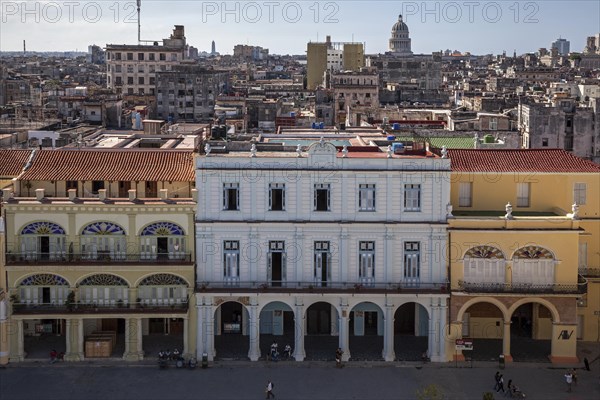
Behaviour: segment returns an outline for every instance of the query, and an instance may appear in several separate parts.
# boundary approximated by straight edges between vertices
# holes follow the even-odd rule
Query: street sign
[[[469,338],[463,338],[459,339],[456,339],[455,344],[456,350],[465,350],[470,351],[468,350],[473,350],[473,340]]]

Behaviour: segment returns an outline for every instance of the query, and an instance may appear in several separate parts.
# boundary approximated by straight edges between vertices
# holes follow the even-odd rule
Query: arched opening
[[[60,225],[50,222],[42,221],[29,224],[22,229],[20,235],[20,256],[21,260],[36,261],[58,261],[65,260],[66,256],[66,232]]]
[[[168,222],[158,222],[145,226],[140,233],[140,257],[144,260],[181,260],[190,258],[186,248],[185,232],[182,227],[174,223]]]
[[[87,260],[124,260],[126,257],[126,239],[124,229],[118,225],[110,222],[95,222],[84,227],[80,238],[81,244],[81,258]]]
[[[402,305],[397,309],[394,315],[394,349],[397,360],[410,361],[422,360],[428,349],[429,321],[429,315],[427,309],[419,303],[414,302],[410,302]]]
[[[295,341],[294,318],[294,314],[292,308],[288,305],[282,302],[275,301],[267,304],[262,309],[260,313],[260,340],[261,354],[266,357],[270,352],[270,348],[274,341],[277,343],[278,351],[282,357],[285,345],[289,344],[293,350]]]
[[[188,301],[187,291],[188,285],[184,279],[174,274],[162,273],[147,276],[138,283],[138,306],[145,308],[151,308],[158,313],[167,313],[173,310],[186,310]],[[182,318],[169,317],[159,318],[142,318],[143,349],[145,354],[154,355],[161,351],[178,349],[181,353],[183,349],[183,340],[184,322]]]
[[[462,320],[462,338],[473,338],[473,350],[464,350],[462,354],[466,358],[470,358],[474,360],[487,361],[498,359],[499,355],[503,353],[504,318],[503,311],[496,305],[490,302],[481,301],[471,305],[464,312]]]
[[[215,330],[214,343],[216,355],[215,359],[222,360],[247,360],[249,351],[249,314],[247,310],[241,303],[230,301],[220,305],[215,312],[214,325]]]
[[[305,327],[306,336],[305,337],[305,345],[306,359],[311,360],[334,360],[335,356],[335,351],[339,346],[339,316],[336,308],[328,302],[318,302],[313,304],[306,310]]]
[[[549,362],[548,354],[551,355],[552,325],[553,321],[551,312],[546,306],[533,302],[520,305],[516,308],[512,314],[510,320],[511,324],[510,328],[511,338],[511,354],[514,361],[541,362]]]
[[[362,302],[353,307],[350,313],[349,326],[349,345],[352,361],[371,360],[382,360],[384,325],[383,312],[379,306],[370,302]]]

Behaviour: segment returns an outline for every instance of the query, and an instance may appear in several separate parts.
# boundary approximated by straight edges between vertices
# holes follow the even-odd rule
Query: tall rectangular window
[[[331,258],[330,251],[330,241],[314,241],[314,269],[313,271],[315,283],[319,286],[326,287],[331,275],[331,269],[330,262]]]
[[[418,282],[420,278],[420,242],[404,242],[404,268],[403,275],[404,281],[413,282]]]
[[[490,118],[489,123],[489,129],[492,130],[496,130],[498,129],[497,126],[498,121],[497,118]]]
[[[376,184],[359,184],[359,211],[375,211],[376,209],[375,203],[376,189]]]
[[[517,183],[517,199],[516,206],[519,207],[529,207],[530,205],[530,183]]]
[[[586,184],[584,183],[575,183],[574,185],[573,196],[573,202],[579,205],[585,205],[586,203]]]
[[[235,210],[239,210],[239,183],[223,183],[223,210],[229,210],[233,211]]]
[[[375,242],[371,241],[359,241],[359,277],[362,284],[370,284],[374,283],[375,252]]]
[[[461,182],[459,188],[459,207],[472,207],[472,183],[470,182]]]
[[[421,211],[421,184],[404,184],[404,211]]]
[[[285,183],[269,183],[269,211],[285,211]]]
[[[330,204],[330,184],[314,184],[314,211],[331,211]]]
[[[224,280],[226,284],[237,284],[239,281],[239,263],[240,259],[239,246],[239,241],[223,241],[223,272]]]

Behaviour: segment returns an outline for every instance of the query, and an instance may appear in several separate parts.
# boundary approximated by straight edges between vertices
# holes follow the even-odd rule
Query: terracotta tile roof
[[[22,171],[24,167],[32,152],[32,150],[10,149],[2,149],[0,152],[0,177],[15,177],[19,175]]]
[[[600,165],[580,158],[562,149],[503,149],[499,150],[493,149],[449,149],[448,153],[451,160],[451,171],[486,172],[545,172],[550,173],[554,172],[569,173],[600,173]]]
[[[182,182],[195,180],[194,159],[194,153],[190,151],[146,150],[125,150],[121,149],[101,150],[82,150],[78,149],[70,150],[58,149],[60,150],[41,150],[36,153],[31,167],[20,176],[18,180],[46,181],[51,180],[64,181],[68,180],[87,181],[95,180],[114,181],[173,181]]]

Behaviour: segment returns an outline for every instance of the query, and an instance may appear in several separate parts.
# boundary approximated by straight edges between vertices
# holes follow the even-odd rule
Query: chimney
[[[99,189],[98,192],[99,196],[99,200],[101,201],[105,201],[106,200],[106,196],[107,190],[105,189]]]
[[[159,198],[162,200],[166,200],[168,197],[168,189],[160,189],[159,192]]]
[[[45,197],[45,193],[44,195],[45,190],[42,188],[38,189],[35,189],[36,197],[37,200],[40,201]]]
[[[129,190],[128,191],[129,197],[129,201],[134,201],[136,199],[137,195],[137,191],[135,189],[131,189]]]
[[[77,191],[76,189],[68,189],[68,197],[70,201],[74,201],[76,197]]]

